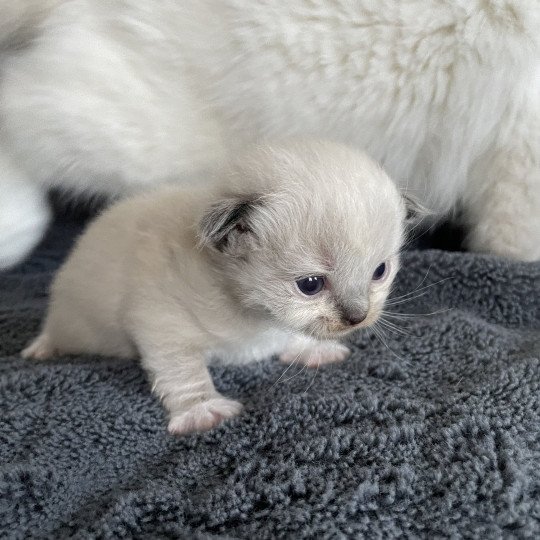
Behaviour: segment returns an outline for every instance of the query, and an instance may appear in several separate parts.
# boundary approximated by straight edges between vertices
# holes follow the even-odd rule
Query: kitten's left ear
[[[199,245],[204,246],[209,246],[221,252],[237,255],[250,246],[253,247],[255,236],[253,228],[253,214],[260,205],[260,198],[256,196],[241,196],[225,198],[213,204],[207,211],[199,223]]]

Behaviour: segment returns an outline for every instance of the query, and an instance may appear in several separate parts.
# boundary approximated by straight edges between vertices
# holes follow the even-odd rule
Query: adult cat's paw
[[[195,432],[202,432],[210,430],[227,419],[239,415],[243,407],[239,402],[218,396],[194,405],[185,411],[172,414],[168,426],[169,433],[176,435],[182,435]]]
[[[318,342],[312,342],[307,344],[300,342],[294,343],[289,346],[286,351],[281,354],[279,358],[282,362],[290,364],[297,363],[303,364],[309,367],[316,367],[325,364],[340,362],[346,359],[351,353],[350,349],[340,343],[332,341]]]

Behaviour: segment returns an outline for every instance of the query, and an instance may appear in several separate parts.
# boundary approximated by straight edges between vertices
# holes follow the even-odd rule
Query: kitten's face
[[[268,313],[280,324],[294,331],[301,332],[320,338],[334,338],[373,324],[378,319],[399,267],[399,251],[402,243],[405,213],[405,204],[391,181],[378,168],[368,171],[378,178],[348,178],[344,181],[329,182],[328,174],[319,166],[309,179],[295,184],[293,174],[287,189],[266,190],[264,194],[223,199],[207,216],[203,234],[211,238],[217,256],[215,260],[225,274],[240,301],[247,307]]]
[[[300,219],[296,232],[286,227],[281,232],[273,231],[273,239],[249,250],[244,259],[237,263],[230,275],[239,297],[244,304],[253,308],[261,308],[270,313],[274,319],[290,329],[308,334],[318,338],[331,338],[344,335],[356,329],[367,327],[375,323],[380,315],[399,267],[399,251],[402,233],[402,209],[398,206],[393,217],[390,213],[370,223],[373,234],[372,240],[366,243],[366,234],[354,235],[356,224],[350,224],[350,229],[330,226],[313,237],[313,227],[304,227],[305,221]]]

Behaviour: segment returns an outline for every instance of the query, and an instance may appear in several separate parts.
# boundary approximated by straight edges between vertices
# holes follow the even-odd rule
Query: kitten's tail
[[[30,40],[37,32],[40,24],[47,16],[55,6],[66,0],[0,0],[0,49],[5,49],[20,46]]]

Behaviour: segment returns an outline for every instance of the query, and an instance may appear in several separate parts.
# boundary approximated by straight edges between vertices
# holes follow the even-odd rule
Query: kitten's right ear
[[[223,199],[213,204],[204,215],[199,224],[199,246],[209,246],[221,252],[225,252],[236,255],[245,250],[249,245],[253,245],[255,234],[252,225],[252,218],[254,210],[260,205],[259,198],[255,197],[232,197]]]

